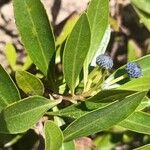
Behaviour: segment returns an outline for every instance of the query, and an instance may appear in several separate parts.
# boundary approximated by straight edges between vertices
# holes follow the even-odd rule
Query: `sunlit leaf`
[[[149,150],[150,148],[150,144],[146,144],[148,145],[145,145],[135,149],[133,150]]]
[[[63,135],[60,129],[55,123],[51,121],[47,121],[45,124],[44,128],[45,138],[45,150],[59,150],[61,148],[63,141]]]
[[[90,36],[91,38],[90,28],[88,20],[87,15],[84,13],[79,19],[75,25],[70,35],[67,40],[65,47],[63,58],[63,62],[64,72],[65,79],[67,84],[71,90],[72,94],[73,94],[77,83],[77,79],[80,73],[84,62],[88,52],[90,44]]]
[[[20,95],[18,90],[15,84],[11,78],[3,68],[0,64],[0,113],[2,109],[11,104],[14,102],[19,101],[20,99]]]
[[[17,71],[16,74],[16,81],[20,89],[26,93],[28,95],[43,95],[44,93],[44,86],[42,82],[35,76],[25,71]]]
[[[144,92],[140,92],[127,97],[127,98],[121,101],[115,102],[102,109],[97,109],[84,115],[77,119],[68,126],[64,131],[64,136],[66,141],[69,141],[76,138],[84,136],[88,136],[88,135],[96,133],[109,128],[112,126],[117,124],[128,117],[128,116],[132,114],[138,106],[142,100],[146,93]]]
[[[87,13],[89,20],[91,31],[91,43],[90,47],[86,60],[84,64],[84,79],[85,85],[87,81],[88,69],[89,65],[91,62],[99,47],[104,35],[106,30],[107,30],[108,26],[109,14],[109,1],[107,0],[91,0],[89,6],[87,10]],[[103,49],[100,49],[99,52],[100,54],[105,52],[102,52]]]
[[[55,48],[54,38],[51,27],[50,26],[48,18],[46,14],[46,12],[40,0],[13,0],[14,10],[14,12],[16,20],[17,27],[21,36],[22,41],[29,55],[32,60],[36,65],[44,74],[45,75],[47,75],[48,67],[51,60],[54,54]]]
[[[31,96],[33,97],[29,97],[14,103],[11,105],[5,108],[0,114],[0,123],[1,121],[0,129],[0,133],[11,134],[15,134],[24,132],[33,127],[44,114],[45,112],[59,103],[61,102],[47,99],[43,97],[37,96]]]
[[[150,14],[150,8],[149,10],[150,6],[150,1],[148,0],[131,0],[132,3],[139,9],[149,14]]]
[[[134,93],[133,91],[117,90],[105,90],[107,91],[102,91],[97,94],[94,96],[82,102],[77,103],[79,104],[74,104],[70,106],[55,112],[48,112],[49,115],[55,115],[67,117],[76,119],[93,110],[102,108],[117,100],[121,100],[125,98],[125,97]]]
[[[118,89],[126,90],[141,91],[148,91],[150,88],[150,84],[149,80],[150,82],[150,77],[140,77],[142,78],[135,79],[128,82],[119,87]]]
[[[140,112],[135,112],[130,116],[126,119],[120,123],[118,124],[121,126],[128,129],[129,130],[134,131],[136,132],[150,135],[150,114],[139,111]]]
[[[6,56],[9,64],[13,70],[15,70],[16,64],[17,55],[16,51],[14,47],[11,43],[7,43],[5,47],[6,51],[4,52],[6,52]]]

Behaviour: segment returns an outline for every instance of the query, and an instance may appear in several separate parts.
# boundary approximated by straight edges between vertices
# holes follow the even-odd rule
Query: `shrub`
[[[150,115],[142,110],[149,106],[147,91],[148,92],[150,88],[150,78],[149,74],[150,68],[149,64],[150,60],[150,55],[145,56],[130,63],[116,70],[112,70],[113,62],[110,57],[104,55],[105,51],[110,35],[110,30],[108,18],[109,14],[107,0],[91,0],[90,4],[86,12],[82,13],[77,21],[74,21],[74,26],[70,33],[65,37],[59,37],[55,40],[51,26],[43,6],[39,0],[13,0],[14,10],[17,27],[26,51],[36,67],[36,73],[32,74],[25,70],[32,64],[31,60],[28,67],[22,67],[18,70],[15,66],[11,68],[15,71],[15,83],[2,67],[0,67],[0,125],[0,133],[5,134],[12,134],[16,141],[26,134],[31,128],[44,137],[45,143],[45,150],[59,150],[62,146],[72,146],[74,140],[80,137],[93,135],[99,132],[108,130],[116,125],[138,133],[150,134]],[[96,66],[91,66],[91,61],[95,61]],[[136,63],[140,64],[137,67]],[[136,65],[131,66],[132,63]],[[136,79],[129,78],[136,77]]]

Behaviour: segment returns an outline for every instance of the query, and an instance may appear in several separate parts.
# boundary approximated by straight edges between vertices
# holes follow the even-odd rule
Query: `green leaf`
[[[5,49],[7,59],[9,64],[13,70],[15,70],[16,64],[16,60],[17,56],[16,51],[14,47],[11,43],[7,43],[5,47],[6,51]]]
[[[84,65],[84,74],[85,78],[87,78],[88,71],[88,67],[93,58],[97,51],[104,35],[106,30],[107,30],[108,25],[109,11],[109,4],[108,0],[91,0],[90,4],[88,8],[87,13],[90,25],[91,31],[91,43],[89,51],[86,59]],[[100,54],[102,53],[104,52],[100,52]],[[85,79],[85,83],[86,81],[87,79]]]
[[[127,97],[127,98],[121,101],[114,102],[114,103],[107,106],[102,109],[98,109],[88,113],[77,119],[68,126],[64,131],[64,136],[66,141],[67,141],[83,136],[87,136],[104,130],[113,126],[117,124],[128,117],[130,114],[134,112],[134,111],[140,103],[146,93],[144,92],[140,92]]]
[[[45,150],[59,150],[61,148],[63,141],[63,136],[62,132],[58,126],[53,122],[51,121],[47,121],[45,124],[44,128],[45,138]]]
[[[28,56],[27,55],[26,60],[21,69],[24,71],[29,69],[33,62],[32,61],[30,57]]]
[[[135,112],[130,116],[126,119],[120,123],[118,124],[121,126],[129,130],[136,132],[150,135],[150,114],[139,111],[140,112]]]
[[[127,90],[140,91],[148,91],[150,88],[150,81],[149,83],[150,79],[150,75],[149,77],[143,77],[136,79],[134,79],[130,81],[125,84],[124,84],[117,89]]]
[[[14,11],[16,20],[17,27],[20,33],[22,41],[29,55],[32,60],[36,65],[44,74],[45,75],[47,75],[47,72],[49,64],[50,61],[53,56],[55,49],[54,38],[51,27],[50,26],[48,18],[46,14],[46,12],[40,0],[14,0],[13,3],[14,7]]]
[[[67,40],[65,47],[63,58],[64,73],[65,79],[67,84],[71,90],[72,94],[74,93],[74,90],[76,86],[77,80],[78,77],[80,73],[84,62],[88,52],[90,44],[90,36],[91,38],[90,28],[88,20],[87,15],[84,13],[79,19],[75,25],[70,35]]]
[[[131,0],[132,3],[139,9],[149,14],[150,14],[150,1],[148,0]]]
[[[149,66],[150,59],[150,55],[147,55],[143,57],[132,62],[137,62],[140,66],[142,69],[143,77],[150,76],[149,71],[150,73],[150,64]],[[123,66],[118,69],[111,75],[105,80],[104,84],[107,84],[118,77],[122,76],[122,75],[126,74],[125,65]]]
[[[116,101],[117,100],[121,100],[125,98],[125,97],[134,93],[133,91],[117,90],[105,90],[107,91],[102,91],[97,94],[94,96],[88,99],[83,102],[78,103],[65,108],[55,112],[48,112],[49,115],[55,115],[68,117],[73,118],[75,119],[80,117],[87,113],[96,109],[98,109],[102,108],[106,106],[112,102]]]
[[[128,61],[132,61],[136,59],[137,58],[136,55],[136,49],[135,44],[133,40],[129,40],[128,43]]]
[[[134,149],[135,150],[149,150],[150,148],[150,144],[146,144],[148,145],[145,145],[141,147]]]
[[[101,54],[105,53],[106,50],[109,42],[110,40],[111,34],[111,30],[110,26],[108,26],[103,37],[99,46],[97,50],[95,55],[94,56],[90,65],[92,66],[96,66],[96,58]]]
[[[63,143],[63,144],[60,150],[77,150],[75,149],[75,145],[74,141],[68,141],[70,142]]]
[[[25,71],[17,71],[15,77],[16,77],[16,81],[20,89],[26,93],[28,95],[43,95],[44,93],[44,86],[42,82],[35,76]]]
[[[144,109],[148,107],[150,107],[150,99],[146,96],[145,96],[142,101],[140,105],[138,106],[137,110],[139,111]]]
[[[78,15],[75,15],[73,16],[68,20],[63,28],[62,32],[61,33],[58,37],[56,43],[56,45],[61,45],[66,39],[68,35],[69,35],[73,28],[79,17]]]
[[[17,101],[20,100],[20,95],[18,90],[15,84],[11,78],[3,68],[0,64],[0,113],[1,111],[1,110],[12,103]]]
[[[147,14],[142,11],[139,9],[135,7],[134,8],[136,12],[140,18],[140,22],[144,24],[147,28],[150,32],[150,14]]]
[[[18,102],[13,103],[13,104],[7,107],[1,112],[0,117],[0,123],[1,121],[0,129],[0,133],[11,134],[15,134],[24,132],[33,127],[44,114],[45,112],[59,103],[61,102],[59,101],[55,101],[47,99],[43,97],[37,96],[33,96],[24,99]]]

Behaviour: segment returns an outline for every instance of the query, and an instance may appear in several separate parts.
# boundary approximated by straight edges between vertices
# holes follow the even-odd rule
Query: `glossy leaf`
[[[43,97],[37,96],[33,96],[24,99],[18,102],[13,103],[13,104],[5,108],[0,114],[0,123],[1,121],[0,129],[0,133],[13,134],[21,133],[24,132],[33,127],[44,114],[45,112],[59,103],[61,102],[59,101],[55,101],[47,99]]]
[[[136,132],[150,135],[150,114],[139,111],[140,112],[135,112],[130,116],[126,119],[120,123],[118,124],[121,126],[129,130],[134,131]]]
[[[149,14],[150,14],[150,1],[148,0],[131,0],[132,3],[139,9]]]
[[[20,33],[22,41],[29,55],[32,60],[36,65],[44,74],[45,75],[47,75],[47,71],[48,69],[49,63],[54,53],[55,49],[54,38],[51,27],[50,26],[48,18],[46,14],[46,12],[40,0],[14,0],[13,3],[14,7],[14,11],[16,20],[17,27]]]
[[[128,117],[131,113],[133,113],[142,100],[146,93],[144,92],[139,92],[141,93],[137,93],[130,96],[121,101],[115,102],[102,109],[97,109],[93,111],[88,113],[77,119],[68,126],[64,131],[64,136],[66,141],[73,140],[71,139],[77,138],[83,136],[88,136],[88,135],[96,133],[111,127],[117,124]]]
[[[91,0],[90,4],[87,10],[87,13],[90,25],[91,31],[91,43],[90,47],[86,60],[84,64],[84,70],[85,82],[87,81],[88,67],[97,51],[99,47],[104,35],[106,30],[107,30],[108,24],[109,8],[109,4],[108,0]],[[100,55],[102,53],[104,53],[99,51]]]
[[[150,107],[150,99],[146,96],[145,96],[142,101],[140,105],[138,106],[137,110],[139,111],[144,109],[148,107]]]
[[[45,124],[44,128],[45,138],[45,150],[59,150],[61,148],[63,141],[63,136],[62,132],[58,126],[53,122],[51,121],[47,121]]]
[[[150,77],[140,77],[142,78],[135,79],[130,81],[125,84],[124,84],[117,89],[127,90],[140,91],[148,91],[150,88],[150,84],[149,80],[150,82]]]
[[[150,148],[150,144],[146,144],[148,145],[145,145],[135,149],[133,150],[149,150]]]
[[[134,93],[133,91],[117,90],[105,90],[107,91],[102,91],[97,94],[94,96],[84,101],[77,104],[75,104],[60,110],[55,112],[48,112],[49,115],[54,115],[63,116],[76,119],[93,110],[102,108],[117,100],[121,100],[127,96],[132,94]]]
[[[25,71],[17,71],[15,77],[16,77],[16,81],[20,89],[28,95],[43,95],[44,93],[44,86],[42,82],[35,76]]]
[[[101,42],[98,48],[98,50],[97,50],[95,55],[94,56],[90,65],[92,66],[96,66],[96,58],[101,54],[105,53],[106,50],[109,42],[110,40],[111,33],[111,29],[110,26],[108,26],[103,37]]]
[[[77,80],[78,77],[80,73],[84,62],[88,52],[90,44],[90,36],[91,38],[90,28],[88,20],[87,15],[84,13],[79,19],[75,25],[70,35],[67,40],[65,47],[63,58],[63,62],[64,72],[65,79],[67,84],[71,90],[72,94],[74,93],[74,90],[76,86]]]
[[[5,47],[6,51],[4,52],[6,52],[6,56],[9,64],[14,71],[16,66],[16,61],[17,55],[16,51],[14,47],[11,43],[7,43]]]
[[[31,66],[33,62],[32,61],[30,57],[28,56],[27,55],[26,60],[21,69],[24,71],[28,70]]]
[[[134,93],[134,91],[116,90],[111,90],[107,91],[103,91],[99,93],[93,97],[83,102],[77,103],[79,104],[74,104],[58,111],[52,112],[47,112],[48,115],[52,115],[56,116],[67,117],[74,119],[76,119],[82,116],[91,111],[105,107],[111,103],[117,100],[121,100],[127,96],[128,96]],[[150,100],[149,98],[145,96],[140,104],[137,108],[136,110],[139,111],[144,109],[145,108],[150,106]]]
[[[139,9],[135,7],[134,8],[136,12],[140,18],[140,22],[144,24],[150,32],[150,14],[148,15]]]
[[[147,55],[134,61],[132,62],[137,62],[140,66],[142,69],[143,77],[150,76],[149,71],[150,73],[150,64],[149,66],[150,59],[150,55]],[[118,69],[111,75],[106,79],[104,83],[107,84],[116,78],[121,76],[122,75],[126,74],[125,67],[126,66],[123,66]]]
[[[1,111],[1,110],[12,103],[17,101],[20,100],[20,95],[18,90],[15,84],[11,78],[3,68],[0,64],[0,113]]]

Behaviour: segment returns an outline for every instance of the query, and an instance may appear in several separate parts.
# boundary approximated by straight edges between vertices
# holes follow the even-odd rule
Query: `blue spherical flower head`
[[[102,68],[107,69],[111,69],[113,66],[113,61],[111,57],[107,55],[103,54],[99,55],[96,59],[96,64]]]
[[[134,78],[138,78],[142,76],[142,72],[141,68],[138,63],[134,62],[128,62],[126,66],[126,70],[129,76],[129,77]]]

